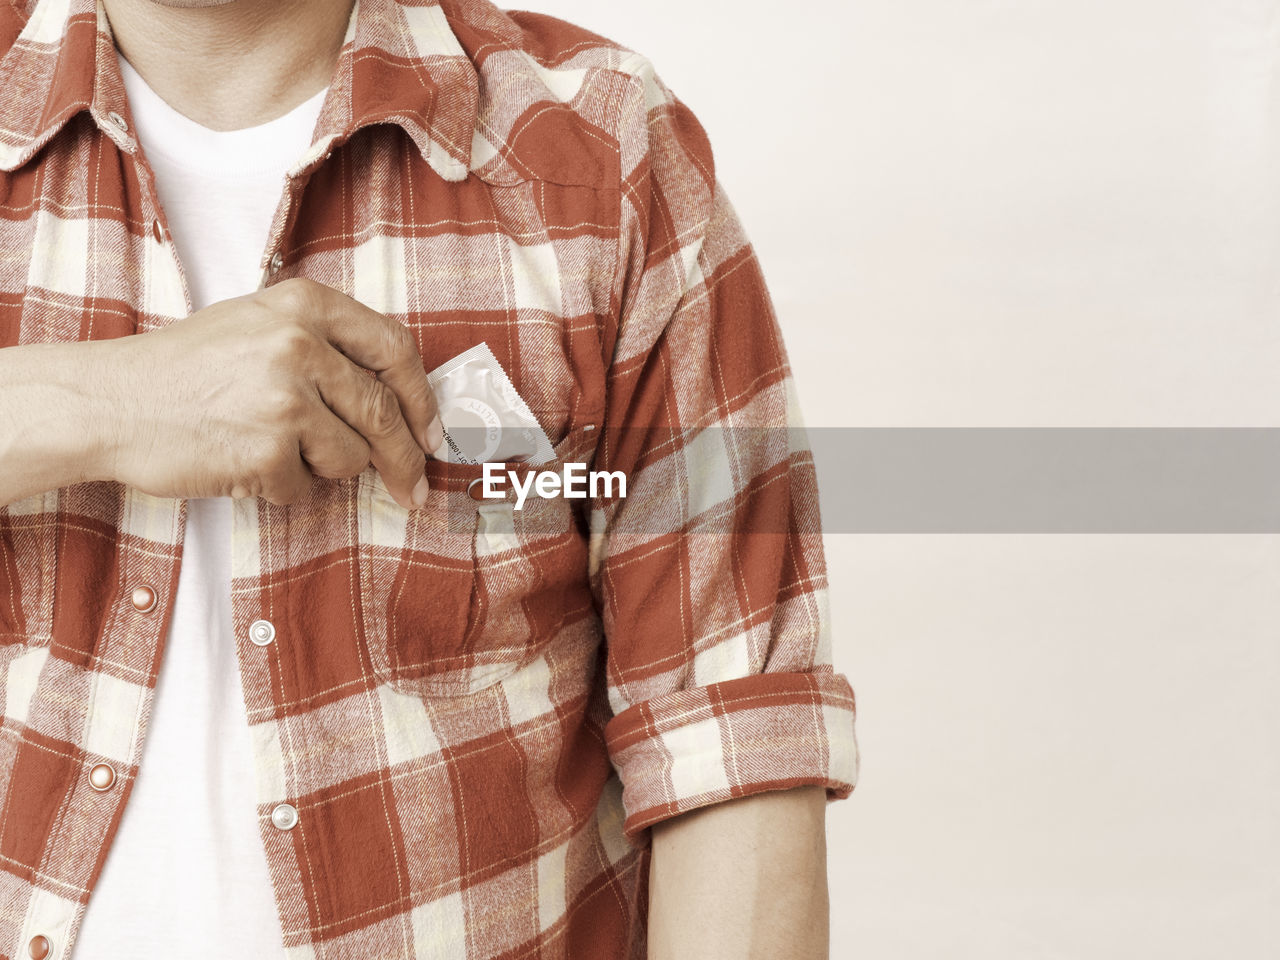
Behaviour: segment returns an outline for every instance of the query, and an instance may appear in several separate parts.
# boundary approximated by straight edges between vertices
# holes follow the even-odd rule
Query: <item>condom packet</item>
[[[444,440],[432,454],[434,458],[452,463],[476,465],[487,462],[525,461],[532,464],[547,463],[556,457],[550,441],[525,401],[516,391],[503,368],[486,343],[482,341],[428,373],[428,380],[434,392],[444,432]]]

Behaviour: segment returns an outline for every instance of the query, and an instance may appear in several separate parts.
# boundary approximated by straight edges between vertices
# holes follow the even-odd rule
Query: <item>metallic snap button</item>
[[[152,587],[145,585],[139,585],[133,589],[131,596],[131,602],[137,611],[143,613],[147,613],[153,610],[156,605],[156,592]]]
[[[249,638],[255,644],[261,646],[269,645],[275,639],[276,633],[274,626],[271,622],[264,620],[257,620],[252,623],[249,629]]]
[[[153,233],[154,236],[157,241],[163,243],[163,231],[159,219],[154,219],[152,223]]]
[[[272,256],[269,262],[269,269],[272,274],[278,272],[283,265],[284,259],[282,254],[277,250]]]
[[[115,770],[109,765],[104,763],[95,765],[89,773],[89,781],[92,788],[100,792],[105,792],[111,788],[115,780]]]
[[[112,124],[125,133],[129,132],[129,127],[126,121],[119,113],[112,111],[107,114],[107,118]]]
[[[28,945],[28,952],[32,960],[44,960],[49,955],[51,948],[50,942],[44,935],[37,935],[31,939]]]
[[[272,810],[271,819],[274,826],[278,829],[284,831],[292,829],[298,823],[298,814],[295,807],[287,803],[280,803]]]

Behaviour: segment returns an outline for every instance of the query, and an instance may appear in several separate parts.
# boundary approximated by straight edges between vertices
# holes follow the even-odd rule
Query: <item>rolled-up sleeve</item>
[[[604,428],[594,467],[626,476],[626,497],[600,495],[591,502],[591,577],[605,632],[610,719],[606,728],[607,749],[622,782],[626,837],[635,844],[652,824],[702,806],[770,790],[821,784],[831,800],[848,796],[855,786],[859,766],[853,689],[832,667],[826,577],[815,474],[776,317],[755,254],[716,177],[710,146],[701,124],[638,56],[625,64],[634,79],[621,112],[622,171],[619,258],[611,322],[604,331],[609,367]]]

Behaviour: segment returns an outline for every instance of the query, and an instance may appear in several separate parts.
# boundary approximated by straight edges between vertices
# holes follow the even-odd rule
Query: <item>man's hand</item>
[[[305,492],[314,477],[343,478],[358,474],[372,462],[392,496],[406,508],[425,502],[424,451],[437,448],[443,436],[434,400],[412,335],[402,326],[331,288],[303,279],[290,279],[270,288],[210,306],[158,331],[103,342],[110,404],[102,413],[109,476],[159,497],[261,496],[276,504],[290,503]]]
[[[820,960],[828,956],[828,901],[825,848],[825,789],[818,786],[762,793],[701,808],[663,822],[653,827],[649,893],[648,958],[652,960]]]

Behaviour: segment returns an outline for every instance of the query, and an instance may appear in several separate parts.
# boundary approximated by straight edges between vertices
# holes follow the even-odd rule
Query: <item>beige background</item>
[[[1280,426],[1280,151],[1280,3],[1249,0],[859,0],[819,3],[541,0],[533,7],[580,23],[644,52],[711,133],[720,172],[762,259],[787,336],[808,423],[828,426]],[[1267,959],[1280,953],[1280,539],[1270,536],[832,536],[828,540],[838,663],[858,691],[862,779],[852,800],[829,807],[833,957],[866,960],[1057,958]]]

